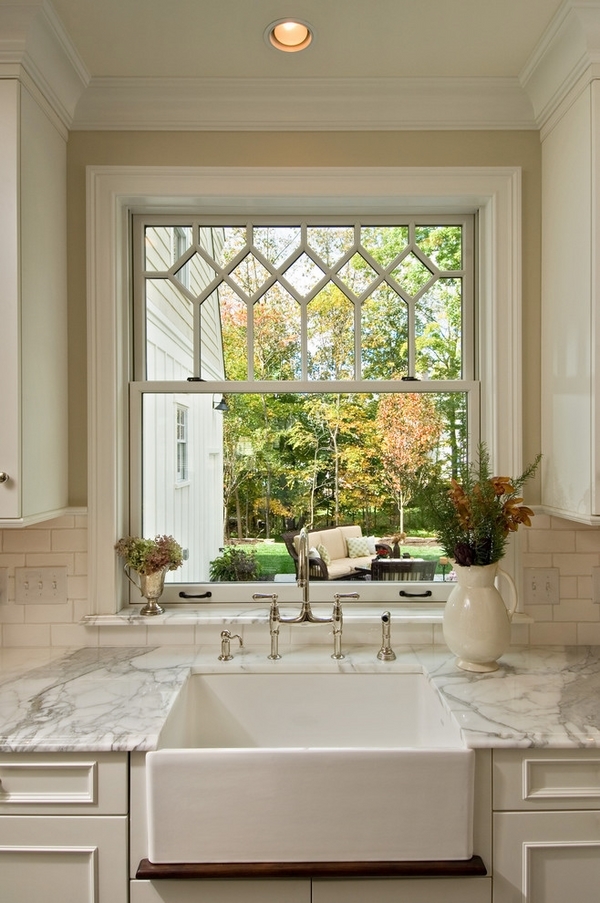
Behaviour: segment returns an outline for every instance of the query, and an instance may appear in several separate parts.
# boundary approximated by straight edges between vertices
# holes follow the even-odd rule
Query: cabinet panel
[[[571,812],[501,813],[494,815],[495,856],[494,861],[494,903],[562,903],[575,898],[578,903],[597,903],[600,884],[600,812]]]
[[[0,884],[3,903],[38,903],[50,900],[66,903],[127,903],[127,817],[103,817],[87,818],[57,817],[1,816],[0,821]]]
[[[0,208],[2,212],[0,227],[0,271],[2,275],[2,321],[0,329],[0,472],[9,476],[0,483],[0,525],[15,526],[55,517],[66,510],[68,502],[68,376],[66,254],[66,142],[32,94],[16,79],[6,78],[0,83]]]
[[[381,903],[491,903],[491,877],[477,878],[391,879],[314,880],[312,887],[312,903]]]
[[[14,518],[20,515],[20,449],[18,439],[20,433],[19,332],[19,258],[18,235],[18,146],[19,90],[18,83],[10,79],[0,80],[0,123],[2,134],[0,145],[0,208],[2,212],[0,219],[0,268],[3,283],[2,306],[2,323],[0,331],[0,419],[0,471],[8,474],[9,479],[0,484],[0,518]]]
[[[532,750],[495,750],[493,760],[494,810],[519,810],[600,809],[600,750]]]
[[[177,881],[162,880],[155,882],[133,880],[130,886],[130,903],[311,903],[311,888],[309,880],[280,880],[194,881],[183,880]]]
[[[126,814],[128,810],[127,753],[70,753],[66,754],[48,753],[15,754],[0,754],[0,815],[17,814],[75,814],[79,815]]]

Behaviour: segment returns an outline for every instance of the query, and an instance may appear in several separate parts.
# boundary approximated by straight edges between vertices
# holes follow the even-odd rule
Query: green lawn
[[[260,564],[260,572],[262,577],[268,577],[277,574],[289,573],[294,574],[295,572],[294,563],[286,548],[285,543],[269,542],[260,542],[255,545],[246,545],[240,546],[247,551],[254,551]]]
[[[239,546],[247,551],[254,551],[260,564],[262,577],[269,577],[276,574],[295,573],[294,563],[286,548],[284,543],[270,542],[259,542],[254,545],[246,544]],[[412,545],[403,547],[403,551],[409,551],[412,557],[419,557],[429,560],[439,558],[442,554],[441,547],[424,544],[424,546]]]

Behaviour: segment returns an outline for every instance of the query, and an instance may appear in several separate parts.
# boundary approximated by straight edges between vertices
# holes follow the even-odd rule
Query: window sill
[[[201,607],[184,605],[166,606],[164,614],[150,617],[140,615],[140,606],[126,606],[114,614],[87,615],[81,620],[83,625],[89,627],[101,627],[136,625],[150,626],[221,625],[268,624],[268,608],[249,604],[239,605],[212,603]],[[404,603],[348,605],[344,610],[344,624],[367,625],[380,623],[382,610],[389,610],[396,622],[420,624],[441,624],[443,620],[444,603],[437,602],[427,603]],[[517,611],[513,619],[513,624],[534,624],[533,617]],[[330,613],[330,607],[316,603],[314,607],[315,614],[327,617]],[[284,604],[280,608],[283,616],[296,613],[298,606]]]

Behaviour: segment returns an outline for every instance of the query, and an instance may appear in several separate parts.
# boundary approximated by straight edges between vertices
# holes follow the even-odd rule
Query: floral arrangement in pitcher
[[[159,572],[165,569],[175,570],[183,564],[183,551],[180,545],[171,535],[158,535],[153,540],[130,536],[122,538],[116,543],[115,548],[119,556],[123,558],[126,566],[142,575],[148,575]]]
[[[445,554],[457,564],[465,567],[488,565],[499,561],[504,555],[509,534],[518,530],[521,525],[530,526],[534,512],[524,504],[521,492],[524,485],[534,474],[542,457],[538,455],[518,478],[493,475],[490,470],[489,454],[483,442],[478,448],[478,460],[462,467],[456,479],[444,484],[438,483],[430,488],[428,495],[438,538]]]

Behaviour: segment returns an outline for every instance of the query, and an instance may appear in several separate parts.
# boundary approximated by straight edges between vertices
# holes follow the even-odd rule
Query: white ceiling
[[[353,0],[51,0],[56,11],[92,79],[112,77],[131,78],[344,78],[366,76],[375,78],[422,77],[518,78],[562,0]],[[268,23],[287,15],[311,22],[317,39],[304,53],[284,54],[266,45],[262,35]],[[0,5],[25,5],[28,0],[0,0]]]

